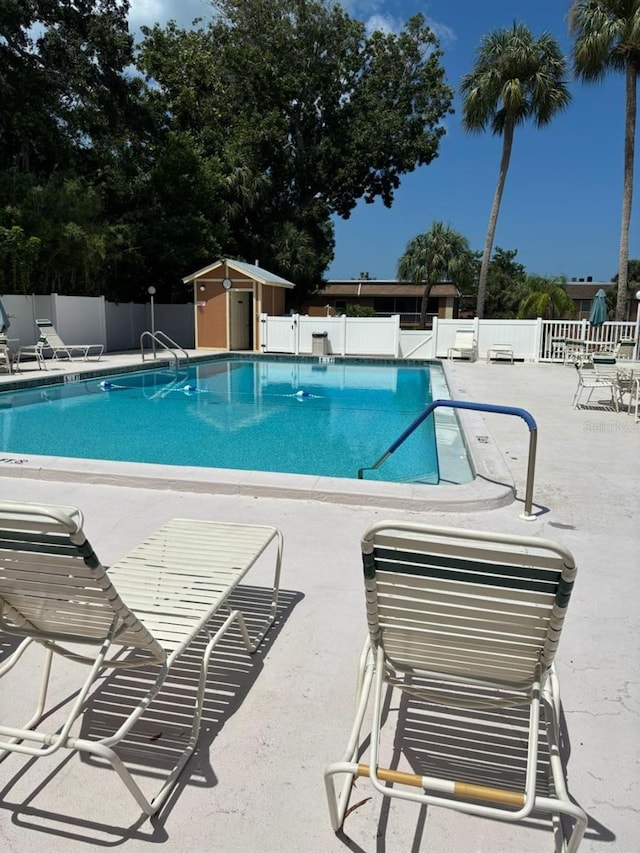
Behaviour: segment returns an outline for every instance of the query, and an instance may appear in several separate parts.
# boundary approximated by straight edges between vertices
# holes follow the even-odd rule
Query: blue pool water
[[[325,364],[296,360],[226,359],[201,363],[178,375],[169,370],[145,371],[110,376],[0,395],[0,423],[4,452],[304,474],[355,479],[359,468],[372,465],[432,399],[430,370],[426,367],[367,364]],[[433,418],[428,418],[379,470],[365,478],[393,481],[439,482],[439,470]]]

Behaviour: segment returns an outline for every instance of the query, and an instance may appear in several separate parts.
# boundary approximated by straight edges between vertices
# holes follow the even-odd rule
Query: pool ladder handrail
[[[190,364],[188,353],[164,332],[160,330],[156,330],[155,332],[145,331],[141,334],[140,338],[141,356],[143,362],[145,360],[144,343],[144,338],[149,337],[153,343],[157,343],[175,358],[175,368],[178,373],[180,363],[178,356],[174,349],[180,350],[185,356],[187,370]],[[155,345],[153,348],[153,355],[155,359]]]
[[[368,470],[377,470],[386,460],[415,430],[437,407],[445,407],[471,410],[483,412],[513,415],[522,418],[528,426],[530,434],[526,483],[525,488],[524,513],[520,517],[526,520],[535,520],[536,516],[532,514],[534,473],[537,443],[537,425],[532,415],[526,410],[511,406],[451,400],[434,400],[423,411],[372,466],[366,466],[358,470],[358,478],[363,480],[363,471]]]

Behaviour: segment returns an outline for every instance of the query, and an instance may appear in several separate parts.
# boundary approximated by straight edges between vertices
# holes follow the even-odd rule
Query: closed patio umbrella
[[[607,319],[608,315],[606,304],[606,296],[605,292],[602,288],[597,291],[592,303],[589,318],[589,322],[592,327],[601,327]]]

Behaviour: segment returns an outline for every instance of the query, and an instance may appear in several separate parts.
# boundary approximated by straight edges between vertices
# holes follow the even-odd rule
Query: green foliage
[[[112,238],[112,227],[104,220],[101,199],[96,189],[77,178],[55,174],[45,181],[39,182],[31,175],[14,172],[0,174],[0,196],[8,197],[12,195],[20,203],[0,208],[0,222],[7,237],[3,240],[2,255],[5,259],[4,275],[6,281],[8,262],[12,270],[12,279],[22,292],[44,293],[92,294],[101,292],[104,282],[104,265]]]
[[[373,317],[377,315],[373,308],[367,306],[355,304],[347,304],[346,306],[345,313],[347,317]]]
[[[402,176],[436,157],[453,94],[444,80],[437,40],[418,14],[397,34],[371,33],[339,5],[313,0],[220,0],[213,22],[185,31],[173,23],[148,29],[135,59],[141,76],[131,76],[132,40],[127,28],[128,0],[79,0],[73,3],[48,0],[5,0],[0,6],[0,210],[3,279],[41,292],[78,293],[104,292],[116,299],[137,298],[153,283],[160,298],[185,299],[181,277],[223,255],[254,261],[305,286],[317,282],[334,255],[333,215],[348,216],[360,199],[391,205]],[[33,276],[37,248],[38,276]]]
[[[120,0],[84,0],[74,3],[45,0],[5,0],[0,6],[0,138],[0,168],[16,166],[41,175],[55,168],[66,168],[82,159],[83,152],[100,136],[109,135],[122,126],[121,116],[127,99],[130,85],[122,72],[132,60],[132,44],[127,22],[128,3]]]
[[[472,281],[476,271],[475,255],[471,250],[467,239],[440,221],[434,221],[429,231],[414,238],[408,242],[404,253],[398,261],[398,278],[425,285],[421,305],[420,327],[425,329],[429,296],[432,286],[440,280],[453,281],[464,290]]]
[[[40,251],[40,240],[35,237],[28,237],[20,226],[15,225],[8,228],[0,225],[0,292],[26,293],[30,291],[31,276],[35,269]]]
[[[435,158],[444,129],[440,121],[450,109],[452,93],[445,83],[436,40],[420,15],[410,20],[399,36],[376,32],[367,37],[363,23],[352,18],[339,6],[311,0],[224,0],[216,5],[222,14],[207,26],[195,31],[180,31],[175,25],[147,30],[138,61],[139,68],[157,84],[153,107],[166,123],[190,134],[204,157],[217,156],[223,176],[220,191],[225,204],[223,253],[260,263],[307,286],[318,281],[333,255],[332,215],[348,216],[360,198],[390,205],[402,175]]]
[[[632,299],[635,301],[635,294],[640,287],[640,259],[628,259],[628,277],[626,304]],[[606,300],[608,316],[615,319],[618,301],[618,284],[619,276],[617,272],[610,280],[617,285],[613,290],[606,293]]]
[[[569,319],[575,316],[575,304],[563,286],[567,282],[563,276],[550,279],[535,275],[527,276],[526,283],[527,292],[520,305],[517,315],[519,319],[525,319],[541,317],[545,319]]]
[[[527,293],[526,277],[526,271],[523,265],[515,261],[517,250],[505,250],[496,246],[489,267],[485,305],[485,317],[496,319],[509,319],[517,317],[520,305]]]
[[[483,132],[488,128],[496,135],[503,136],[509,126],[516,126],[532,119],[538,128],[549,123],[556,113],[567,106],[570,100],[570,95],[564,79],[566,74],[566,62],[556,39],[545,31],[537,40],[526,25],[515,22],[511,28],[498,29],[483,37],[471,72],[463,77],[460,88],[464,97],[463,112],[463,125],[468,131]]]

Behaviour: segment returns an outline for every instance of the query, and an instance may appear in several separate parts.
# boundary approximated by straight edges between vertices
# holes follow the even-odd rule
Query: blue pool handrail
[[[521,408],[494,404],[466,401],[437,399],[431,402],[391,445],[379,459],[371,466],[366,466],[358,470],[358,478],[363,480],[363,471],[368,470],[374,470],[380,467],[386,460],[432,413],[438,407],[473,410],[482,412],[504,414],[516,416],[524,420],[528,427],[530,433],[527,475],[525,490],[524,513],[522,517],[526,520],[532,520],[536,518],[532,513],[534,476],[537,441],[537,425],[535,420],[529,412]]]

